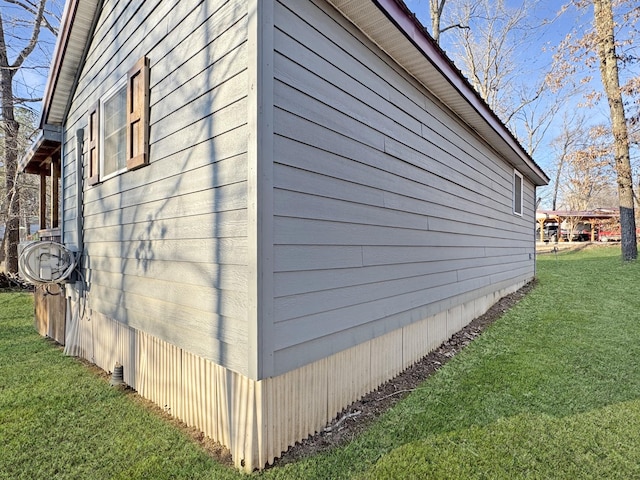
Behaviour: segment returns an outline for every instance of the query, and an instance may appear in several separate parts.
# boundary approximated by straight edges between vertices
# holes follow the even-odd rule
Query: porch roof
[[[30,148],[19,161],[19,170],[24,173],[51,175],[51,162],[59,158],[61,154],[62,132],[61,127],[48,126],[39,131],[38,137],[35,139]]]

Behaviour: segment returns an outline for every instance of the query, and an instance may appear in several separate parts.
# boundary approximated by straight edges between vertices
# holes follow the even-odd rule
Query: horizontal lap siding
[[[275,8],[274,99],[274,301],[276,374],[284,372],[476,298],[507,288],[533,276],[533,228],[530,224],[534,201],[534,187],[525,180],[524,218],[512,214],[512,168],[495,153],[340,15],[320,0],[309,2],[282,0]]]
[[[150,58],[150,164],[138,170],[124,173],[88,188],[85,178],[84,209],[85,271],[91,309],[241,373],[247,372],[247,91],[247,15],[245,1],[199,1],[163,2],[151,0],[143,2],[105,2],[69,114],[67,133],[86,126],[88,109],[144,55]],[[68,138],[65,162],[65,230],[68,240],[75,239],[75,140]]]

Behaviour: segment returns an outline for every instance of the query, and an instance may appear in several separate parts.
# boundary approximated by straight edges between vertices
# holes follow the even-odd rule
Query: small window
[[[523,177],[519,172],[514,170],[513,183],[513,208],[514,214],[519,215],[523,215]]]
[[[148,126],[149,98],[149,59],[143,56],[121,80],[90,109],[88,121],[88,151],[89,184],[93,185],[126,171],[136,169],[148,164]]]
[[[126,170],[126,158],[127,94],[126,84],[123,80],[116,88],[101,100],[100,116],[100,125],[102,125],[99,140],[102,145],[100,152],[100,176],[101,180],[107,179],[121,172]]]

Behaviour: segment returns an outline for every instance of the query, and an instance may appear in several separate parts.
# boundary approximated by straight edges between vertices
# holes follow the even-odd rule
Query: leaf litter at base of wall
[[[30,284],[21,278],[17,275],[8,273],[0,272],[0,291],[33,291],[34,287]]]

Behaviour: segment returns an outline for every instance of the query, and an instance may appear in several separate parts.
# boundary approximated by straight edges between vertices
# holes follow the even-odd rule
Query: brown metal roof
[[[619,218],[620,214],[619,209],[595,209],[593,210],[587,210],[583,211],[573,210],[538,210],[536,213],[536,220],[556,220],[560,218],[598,219],[606,219]]]

